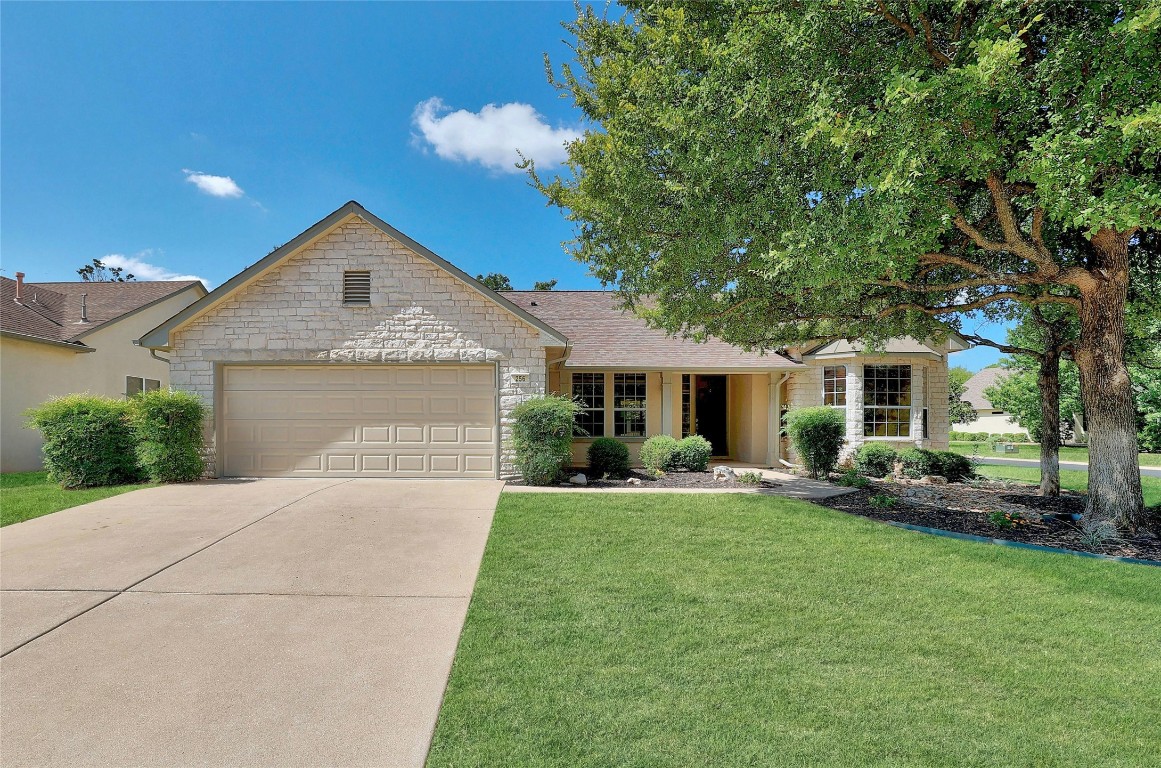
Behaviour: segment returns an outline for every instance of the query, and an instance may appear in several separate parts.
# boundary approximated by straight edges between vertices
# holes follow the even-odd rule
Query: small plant
[[[200,399],[193,393],[169,390],[156,390],[137,395],[130,402],[130,421],[137,439],[136,453],[140,464],[149,479],[155,482],[187,482],[200,479],[204,469],[202,454],[205,407]]]
[[[796,453],[801,457],[806,468],[814,479],[825,479],[837,464],[845,436],[846,425],[844,413],[832,407],[814,407],[791,410],[786,415],[787,432],[794,446]]]
[[[571,449],[575,418],[580,408],[579,404],[570,398],[554,395],[548,395],[531,398],[519,404],[512,412],[512,436],[510,444],[515,454],[515,466],[529,485],[549,485],[556,481],[562,469],[571,459]]]
[[[609,437],[599,437],[594,440],[587,449],[587,457],[589,469],[595,478],[607,476],[614,478],[623,478],[629,475],[629,452],[627,447],[624,443]]]
[[[1000,529],[1012,529],[1026,526],[1030,523],[1029,519],[1025,517],[1019,512],[1014,512],[998,510],[993,510],[987,515],[990,522]]]
[[[864,489],[870,486],[870,482],[867,478],[862,476],[855,470],[847,470],[837,482],[838,485],[845,487],[852,487],[860,489]]]
[[[865,444],[858,449],[855,456],[855,468],[860,474],[871,477],[882,478],[892,474],[898,454],[891,446],[876,442],[871,442]]]
[[[973,478],[976,473],[971,459],[954,452],[946,451],[935,451],[938,468],[938,474],[944,477],[950,482],[960,482]]]
[[[894,508],[896,501],[895,497],[888,494],[881,493],[870,496],[869,503],[878,510],[888,510]]]
[[[909,448],[899,452],[898,459],[904,466],[904,475],[909,478],[917,479],[929,475],[939,475],[942,469],[939,457],[935,452],[920,448]]]
[[[42,432],[44,464],[50,478],[66,489],[116,485],[135,481],[141,478],[135,451],[135,437],[129,421],[130,401],[85,394],[73,394],[51,399],[28,412],[28,426]]]
[[[647,439],[642,445],[639,454],[639,458],[643,466],[651,474],[656,476],[673,467],[674,456],[680,443],[677,439],[669,435],[657,435]]]
[[[763,478],[761,474],[755,471],[747,471],[737,476],[738,483],[754,486],[762,484]]]
[[[1110,520],[1089,521],[1084,519],[1079,529],[1079,535],[1080,543],[1087,549],[1096,550],[1105,545],[1119,540],[1119,533],[1115,524]]]
[[[690,435],[679,442],[673,455],[672,460],[676,467],[693,472],[702,472],[707,470],[712,453],[712,444],[705,438],[698,435]]]

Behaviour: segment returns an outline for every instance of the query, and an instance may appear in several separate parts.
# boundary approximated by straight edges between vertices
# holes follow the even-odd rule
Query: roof
[[[349,201],[282,246],[248,267],[202,298],[143,336],[141,340],[142,345],[156,349],[168,349],[172,331],[207,311],[267,271],[276,267],[300,249],[354,217],[359,218],[450,274],[471,288],[542,332],[552,344],[566,345],[568,341],[564,334],[550,326],[540,318],[527,312],[498,293],[488,288],[452,264],[371,213],[356,201]]]
[[[961,399],[966,402],[970,403],[972,407],[978,410],[991,410],[993,406],[984,394],[984,390],[995,385],[1010,372],[1000,367],[989,367],[983,369],[966,381],[964,394]]]
[[[780,354],[751,353],[713,337],[704,342],[671,336],[660,330],[649,327],[643,319],[621,309],[615,293],[611,291],[512,291],[502,294],[514,303],[565,334],[571,342],[571,352],[566,362],[567,367],[623,367],[661,369],[770,369],[798,367],[800,363]]]
[[[867,346],[863,341],[842,339],[831,341],[809,350],[803,356],[815,358],[844,357],[861,354],[876,355],[927,355],[942,358],[942,354],[932,347],[911,337],[900,337],[887,340],[882,350],[876,350],[866,351]]]
[[[36,341],[85,348],[82,339],[92,332],[185,290],[192,289],[205,290],[199,281],[64,282],[24,283],[21,301],[16,300],[16,281],[0,276],[0,332]],[[82,321],[82,295],[86,306],[87,321]]]

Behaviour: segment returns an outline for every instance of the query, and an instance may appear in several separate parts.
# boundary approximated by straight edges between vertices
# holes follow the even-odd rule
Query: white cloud
[[[453,112],[438,96],[419,103],[413,112],[413,123],[439,157],[454,161],[478,163],[494,171],[513,173],[522,172],[515,164],[520,160],[517,151],[543,165],[557,164],[567,158],[566,143],[579,137],[582,132],[573,128],[552,128],[531,105],[516,102],[499,105],[487,104],[477,113],[461,109]]]
[[[143,259],[152,257],[153,251],[147,250],[139,253],[134,256],[126,256],[122,254],[110,254],[102,257],[101,261],[108,267],[121,267],[128,273],[133,274],[138,280],[147,281],[176,281],[199,280],[208,287],[212,285],[206,280],[196,275],[179,273],[148,262]]]
[[[230,176],[217,176],[187,169],[183,169],[187,181],[194,184],[200,191],[211,196],[223,198],[238,198],[244,196],[244,192],[236,182]]]

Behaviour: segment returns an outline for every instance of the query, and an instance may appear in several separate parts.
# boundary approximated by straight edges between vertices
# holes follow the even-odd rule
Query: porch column
[[[781,381],[784,374],[778,373],[768,373],[768,434],[767,467],[779,468],[780,450],[779,426],[781,406]]]
[[[662,419],[662,434],[669,435],[674,435],[674,396],[675,388],[674,383],[675,377],[679,375],[671,372],[662,372],[662,405],[661,409]]]

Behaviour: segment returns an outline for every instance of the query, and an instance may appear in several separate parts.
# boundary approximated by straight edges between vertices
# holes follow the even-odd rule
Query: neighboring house
[[[998,384],[1007,373],[1005,369],[998,367],[989,367],[983,369],[967,380],[962,400],[970,404],[977,414],[977,419],[973,422],[952,425],[952,430],[996,434],[1021,434],[1027,436],[1028,432],[1015,421],[1009,413],[1000,409],[994,408],[984,393],[985,390]]]
[[[102,283],[88,282],[26,283],[18,271],[16,280],[0,277],[0,471],[31,471],[42,467],[40,432],[25,428],[25,411],[54,396],[84,392],[118,397],[169,385],[168,364],[136,344],[141,334],[207,294],[199,281]]]
[[[142,345],[170,353],[172,386],[197,392],[212,409],[208,429],[212,472],[225,476],[505,477],[515,474],[508,445],[512,409],[526,398],[554,390],[577,397],[585,404],[580,424],[590,436],[574,441],[578,463],[591,436],[604,434],[628,442],[633,456],[647,435],[701,433],[722,457],[774,467],[787,458],[787,448],[778,435],[779,414],[789,407],[826,404],[846,411],[849,450],[867,440],[936,447],[948,444],[947,351],[964,346],[958,336],[938,347],[900,339],[879,356],[843,341],[770,355],[751,354],[714,339],[704,344],[668,337],[620,310],[608,291],[494,292],[352,201],[142,337]]]

